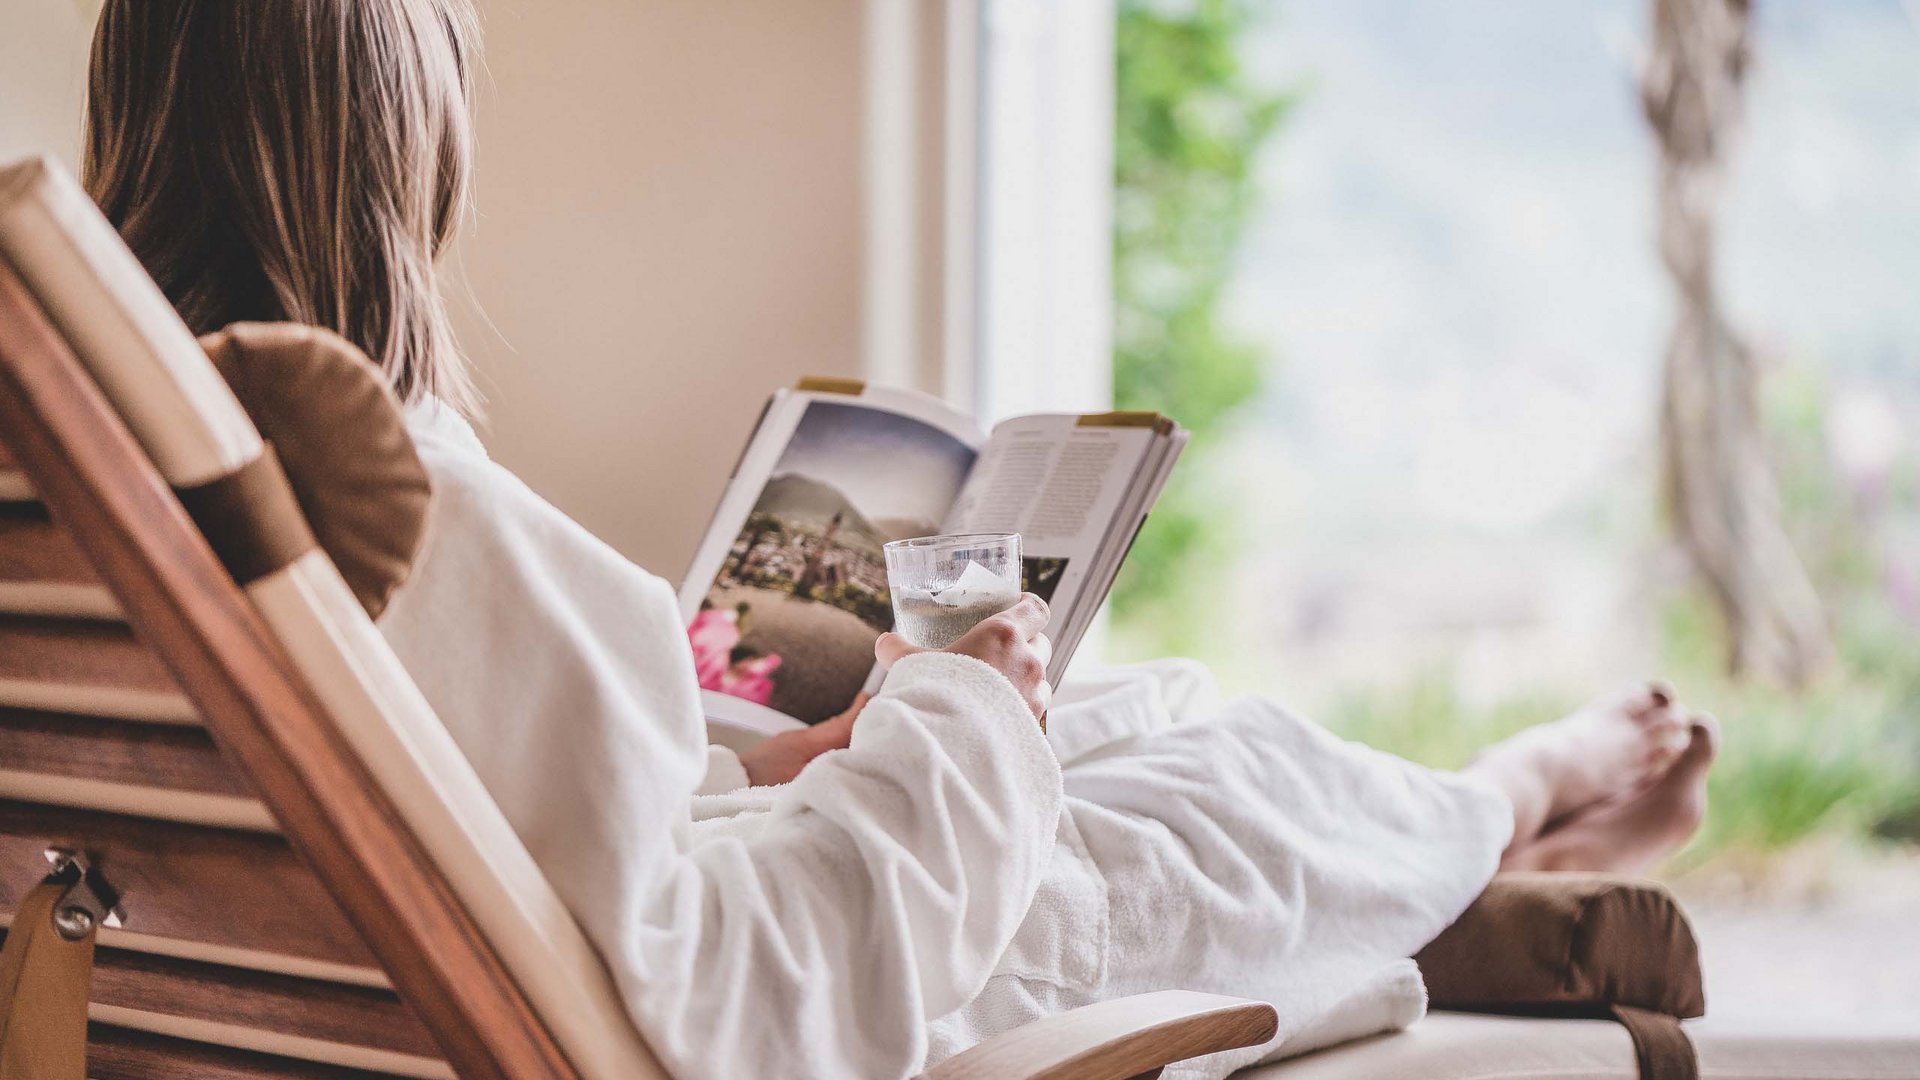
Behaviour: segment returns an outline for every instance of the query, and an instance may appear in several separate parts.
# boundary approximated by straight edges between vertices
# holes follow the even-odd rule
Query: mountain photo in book
[[[943,533],[1018,532],[1024,537],[1023,586],[1050,602],[1054,656],[1048,675],[1056,682],[1100,604],[1187,437],[1177,424],[1153,412],[1016,416],[985,432],[972,419],[927,395],[841,380],[809,380],[773,395],[731,478],[679,593],[713,739],[739,747],[767,734],[820,722],[844,710],[859,692],[878,688],[872,643],[893,621],[882,547],[892,540]]]
[[[934,533],[976,458],[971,447],[940,430],[897,414],[827,401],[810,402],[710,586],[689,633],[702,688],[769,707],[805,723],[816,723],[843,710],[865,683],[873,666],[872,640],[893,625],[882,545],[892,540]]]

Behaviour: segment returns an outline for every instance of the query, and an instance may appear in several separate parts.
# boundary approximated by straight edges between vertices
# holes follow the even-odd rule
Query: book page
[[[1061,647],[1092,615],[1080,608],[1095,606],[1111,579],[1110,552],[1127,544],[1137,521],[1119,519],[1144,513],[1141,473],[1163,440],[1151,426],[1104,426],[1077,415],[1043,415],[1014,418],[998,425],[943,526],[943,532],[1018,532],[1022,533],[1025,587],[1048,601],[1053,610],[1047,633],[1055,638],[1057,669],[1065,669]],[[1099,590],[1085,606],[1080,600],[1093,589]]]
[[[811,725],[841,712],[862,688],[873,669],[873,641],[893,624],[882,545],[891,540],[936,533],[973,467],[979,436],[942,406],[918,395],[782,392],[770,403],[680,593],[699,682],[708,693],[710,718],[761,731],[780,728],[780,717]]]

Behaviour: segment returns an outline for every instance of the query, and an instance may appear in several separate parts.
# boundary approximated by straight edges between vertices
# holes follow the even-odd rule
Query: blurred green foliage
[[[1208,458],[1237,411],[1257,394],[1269,358],[1223,324],[1221,307],[1258,194],[1255,162],[1287,114],[1290,101],[1257,87],[1240,60],[1242,39],[1263,8],[1251,0],[1119,0],[1114,252],[1116,401],[1120,408],[1158,409],[1179,419],[1196,434],[1179,472],[1139,538],[1114,593],[1116,651],[1124,654],[1223,653],[1205,621],[1230,573],[1238,498]],[[1661,672],[1677,684],[1685,701],[1720,716],[1725,734],[1704,829],[1674,866],[1755,865],[1797,845],[1920,837],[1920,617],[1895,592],[1897,522],[1920,522],[1920,465],[1911,460],[1869,486],[1841,475],[1828,450],[1831,402],[1817,363],[1802,362],[1769,373],[1767,416],[1786,520],[1833,617],[1839,660],[1831,676],[1801,692],[1729,679],[1724,670],[1724,632],[1707,597],[1693,583],[1671,583],[1646,615],[1657,624]],[[1326,720],[1341,734],[1437,767],[1458,768],[1487,743],[1577,707],[1597,687],[1506,698],[1483,708],[1464,701],[1452,670],[1440,667],[1336,694]],[[1656,484],[1648,476],[1643,497],[1656,498]]]
[[[1240,42],[1261,6],[1248,0],[1120,1],[1118,14],[1114,258],[1115,328],[1114,393],[1118,407],[1158,410],[1172,416],[1195,434],[1179,470],[1139,538],[1115,590],[1113,608],[1120,636],[1132,647],[1152,653],[1191,651],[1202,631],[1200,597],[1234,530],[1232,502],[1210,497],[1198,477],[1224,423],[1259,390],[1264,356],[1221,324],[1220,307],[1257,194],[1255,162],[1285,113],[1286,99],[1258,88],[1242,69]]]
[[[1729,735],[1709,785],[1711,809],[1702,835],[1681,863],[1697,863],[1719,855],[1768,855],[1811,840],[1863,841],[1920,808],[1920,614],[1902,610],[1896,580],[1904,554],[1891,542],[1900,522],[1920,520],[1915,461],[1909,457],[1884,476],[1849,476],[1831,453],[1835,408],[1822,364],[1805,363],[1776,370],[1765,395],[1771,458],[1780,485],[1783,517],[1832,617],[1837,661],[1831,675],[1798,694],[1765,683],[1731,681],[1721,675],[1724,631],[1707,596],[1693,588],[1670,596],[1662,614],[1662,650],[1673,668],[1700,687],[1693,694],[1722,717]]]
[[[1768,420],[1786,520],[1833,617],[1838,657],[1833,673],[1801,692],[1726,675],[1723,630],[1715,607],[1697,584],[1672,586],[1656,610],[1662,672],[1676,684],[1684,701],[1721,719],[1722,753],[1709,777],[1709,811],[1701,832],[1670,868],[1681,871],[1715,867],[1764,876],[1773,858],[1806,844],[1847,847],[1920,839],[1920,628],[1892,585],[1903,553],[1887,541],[1889,522],[1920,519],[1920,464],[1906,460],[1891,475],[1865,483],[1843,475],[1828,453],[1831,404],[1815,369],[1782,370],[1768,392]],[[1436,767],[1457,768],[1489,742],[1578,706],[1581,695],[1511,698],[1479,710],[1462,701],[1450,671],[1433,669],[1394,686],[1358,688],[1336,699],[1328,724],[1342,734]]]

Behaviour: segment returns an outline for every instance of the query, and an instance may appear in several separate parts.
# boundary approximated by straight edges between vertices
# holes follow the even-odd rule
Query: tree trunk
[[[1817,594],[1783,527],[1760,419],[1758,374],[1752,352],[1730,324],[1715,293],[1716,215],[1731,134],[1738,125],[1749,48],[1749,0],[1652,0],[1652,41],[1641,85],[1643,107],[1660,149],[1658,229],[1661,257],[1677,289],[1678,312],[1666,355],[1661,434],[1666,498],[1679,539],[1697,571],[1707,583],[1726,624],[1730,668],[1798,685],[1823,668],[1832,654],[1825,617]]]

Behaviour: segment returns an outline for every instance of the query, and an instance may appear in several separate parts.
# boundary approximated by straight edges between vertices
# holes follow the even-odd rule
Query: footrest
[[[1460,918],[1416,956],[1434,1009],[1526,1015],[1607,1017],[1622,1023],[1632,1036],[1643,1080],[1694,1080],[1698,1072],[1695,1054],[1678,1020],[1704,1015],[1705,1001],[1697,945],[1683,911],[1669,892],[1657,884],[1586,873],[1530,872],[1499,874]]]

